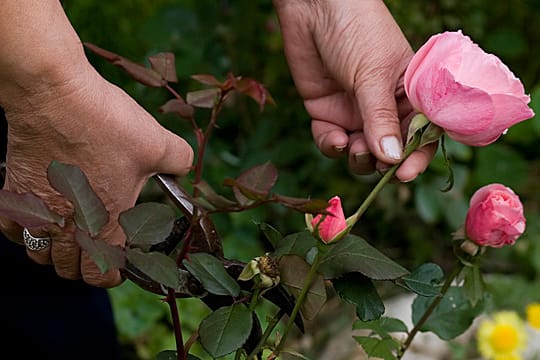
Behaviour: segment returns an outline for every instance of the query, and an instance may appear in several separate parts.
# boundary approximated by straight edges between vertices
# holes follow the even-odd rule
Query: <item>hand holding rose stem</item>
[[[404,161],[413,151],[427,143],[423,138],[423,132],[431,138],[427,142],[436,141],[444,132],[454,140],[470,146],[485,146],[495,141],[511,126],[534,116],[534,112],[529,108],[530,97],[525,94],[523,84],[496,56],[486,53],[459,31],[434,35],[415,55],[407,68],[404,79],[406,93],[414,108],[420,112],[410,123],[417,121],[422,125],[412,129],[412,138],[406,146],[401,161],[389,169],[376,185],[355,213],[342,224],[344,228],[329,238],[324,238],[318,228],[325,218],[319,218],[314,232],[326,243],[338,240],[349,232]],[[511,190],[499,184],[492,184],[490,189],[481,188],[471,200],[471,209],[468,213],[465,228],[465,237],[462,250],[467,251],[467,246],[472,244],[472,257],[478,254],[478,245],[497,247],[512,243],[524,232],[525,222],[520,201]],[[453,282],[465,266],[461,258],[444,283],[439,294],[410,332],[398,354],[400,359],[418,332],[438,305]],[[281,340],[273,354],[279,354],[314,278],[317,272],[319,257],[317,252],[312,262],[311,268],[285,329]],[[478,203],[493,188],[497,195],[487,199],[483,209],[501,207],[505,211],[494,211],[502,216],[503,229],[499,217],[485,216],[475,217],[474,203]],[[499,239],[497,243],[492,243],[493,239]]]

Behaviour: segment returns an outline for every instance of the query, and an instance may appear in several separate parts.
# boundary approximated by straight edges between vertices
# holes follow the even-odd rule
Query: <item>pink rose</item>
[[[529,107],[530,97],[524,93],[524,88],[521,82],[496,56],[486,53],[468,37],[459,32],[447,32],[432,36],[418,51],[412,59],[405,73],[404,84],[407,95],[414,108],[424,114],[431,122],[443,128],[450,137],[457,141],[470,146],[484,146],[496,141],[510,126],[534,116],[534,112]]]
[[[338,234],[347,228],[347,225],[342,206],[340,196],[336,196],[329,200],[329,205],[326,210],[327,210],[329,214],[325,215],[320,214],[314,217],[311,221],[312,229],[318,229],[319,236],[323,242],[328,243],[334,240]]]
[[[514,244],[515,240],[524,232],[526,221],[523,212],[523,206],[518,196],[509,188],[500,184],[490,184],[477,190],[470,200],[470,207],[466,216],[465,229],[466,236],[480,246],[500,247]]]

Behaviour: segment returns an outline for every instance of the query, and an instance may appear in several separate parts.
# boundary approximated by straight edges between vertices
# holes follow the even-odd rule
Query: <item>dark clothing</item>
[[[75,281],[63,279],[57,276],[52,266],[45,266],[37,264],[27,257],[25,247],[8,241],[0,232],[0,325],[4,335],[0,336],[0,348],[3,354],[12,354],[21,359],[68,360],[116,360],[120,359],[120,352],[112,310],[107,290],[90,286],[81,280]],[[6,133],[7,125],[0,107],[0,155],[5,156]]]

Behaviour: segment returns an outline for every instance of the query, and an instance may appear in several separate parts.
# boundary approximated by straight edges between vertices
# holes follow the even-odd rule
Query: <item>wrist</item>
[[[89,66],[85,56],[81,41],[65,15],[61,6],[57,0],[11,0],[4,3],[0,16],[0,65],[0,105],[8,109],[34,94],[45,94],[49,91],[63,85],[77,73]]]

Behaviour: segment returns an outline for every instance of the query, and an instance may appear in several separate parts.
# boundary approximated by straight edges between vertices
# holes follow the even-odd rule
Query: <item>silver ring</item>
[[[24,243],[28,250],[35,251],[40,251],[48,247],[51,239],[48,237],[35,237],[31,235],[27,228],[23,228],[23,235]]]

